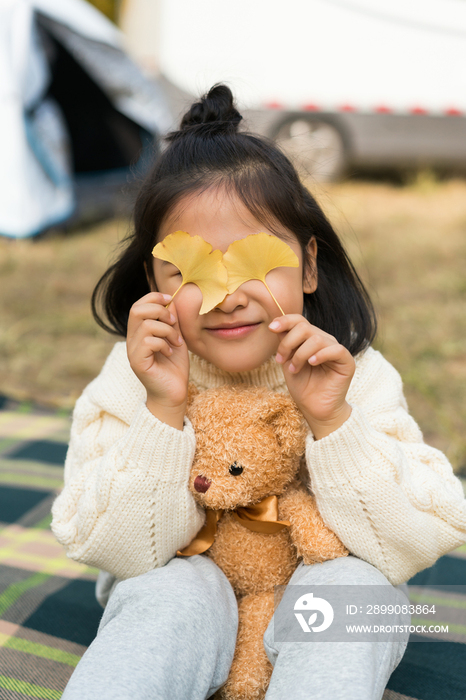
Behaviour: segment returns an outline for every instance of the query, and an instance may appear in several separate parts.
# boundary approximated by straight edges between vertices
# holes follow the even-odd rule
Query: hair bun
[[[234,133],[237,129],[242,117],[235,107],[232,92],[226,85],[221,84],[217,84],[210,89],[208,93],[201,98],[198,102],[194,103],[182,118],[179,131],[171,136],[181,135],[187,132],[203,134]]]

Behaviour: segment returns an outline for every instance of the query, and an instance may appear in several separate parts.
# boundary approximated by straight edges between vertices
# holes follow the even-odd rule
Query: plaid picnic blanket
[[[62,471],[69,436],[70,415],[17,403],[0,396],[0,700],[59,699],[76,665],[95,636],[103,610],[95,599],[95,583],[98,571],[68,559],[50,529],[52,501],[62,488]],[[391,677],[383,700],[466,700],[466,545],[441,558],[432,568],[419,573],[409,583],[411,602],[433,602],[438,606],[440,623],[449,624],[449,634],[425,643],[416,643],[413,635],[402,661]]]

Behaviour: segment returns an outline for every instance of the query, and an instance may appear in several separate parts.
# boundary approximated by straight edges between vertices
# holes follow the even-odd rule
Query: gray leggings
[[[96,637],[78,664],[62,696],[63,700],[204,700],[212,695],[227,679],[235,648],[238,620],[237,603],[231,586],[222,571],[205,554],[173,559],[163,567],[118,583],[111,595],[102,617]],[[409,637],[383,642],[274,643],[273,619],[264,635],[264,648],[274,668],[265,700],[364,700],[381,700],[388,678],[403,656]],[[387,579],[373,566],[353,556],[309,566],[299,565],[292,577],[290,584],[316,584],[389,585]]]

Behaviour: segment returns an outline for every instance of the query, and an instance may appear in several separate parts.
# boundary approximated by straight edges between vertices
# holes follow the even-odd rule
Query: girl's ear
[[[316,291],[318,284],[317,259],[317,242],[315,237],[313,236],[309,241],[306,247],[306,251],[305,258],[303,262],[304,268],[303,292],[309,294]]]

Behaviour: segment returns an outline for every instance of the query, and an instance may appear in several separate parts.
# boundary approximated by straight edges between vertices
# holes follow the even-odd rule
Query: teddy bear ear
[[[272,393],[268,396],[264,397],[258,407],[257,418],[273,427],[283,454],[288,455],[300,455],[304,453],[306,436],[305,421],[295,402],[284,394]]]
[[[194,398],[200,393],[199,391],[193,382],[189,382],[188,385],[187,404],[187,408],[189,408],[193,402]]]

